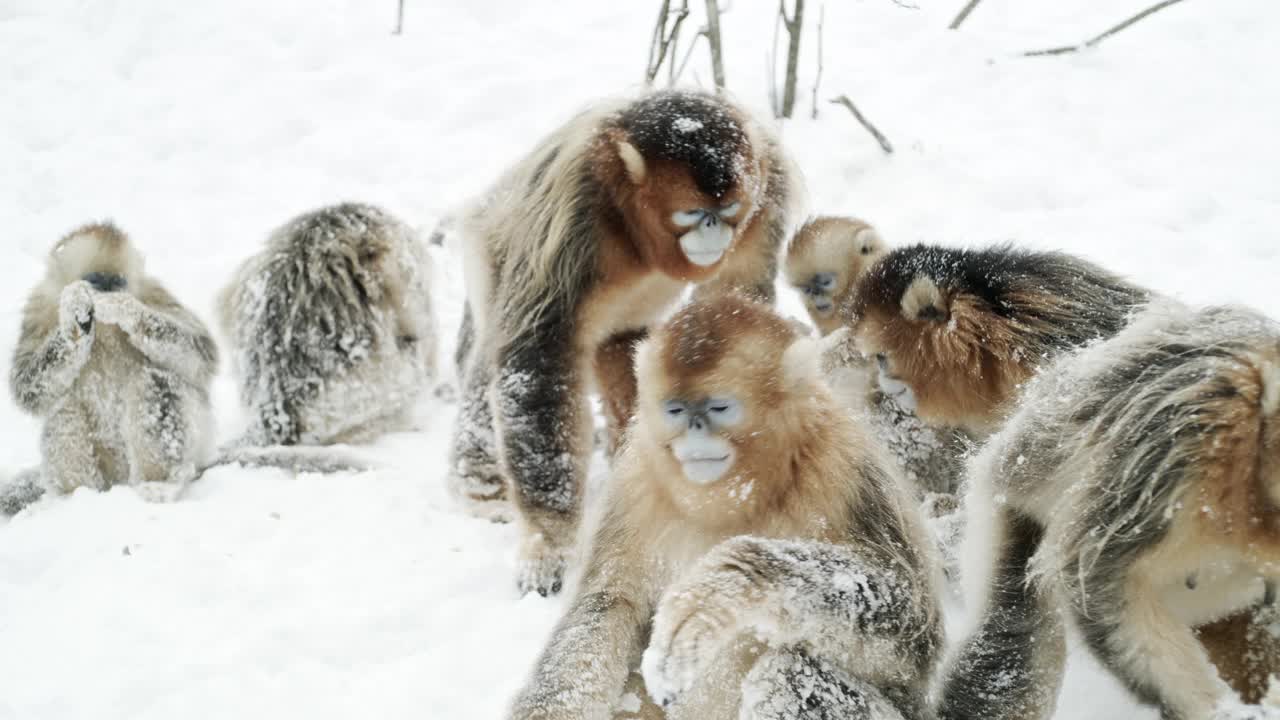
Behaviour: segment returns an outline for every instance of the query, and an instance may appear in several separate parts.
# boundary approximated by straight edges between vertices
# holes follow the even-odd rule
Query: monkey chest
[[[644,329],[662,317],[681,297],[689,284],[658,273],[651,273],[612,283],[605,283],[589,297],[579,317],[581,339],[585,348],[595,348],[616,334],[630,330]]]

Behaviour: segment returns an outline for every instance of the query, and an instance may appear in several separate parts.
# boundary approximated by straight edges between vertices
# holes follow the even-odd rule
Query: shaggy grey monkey
[[[204,324],[143,270],[143,258],[125,234],[110,222],[83,226],[58,241],[48,256],[46,277],[33,289],[26,304],[10,379],[13,396],[22,409],[44,420],[41,440],[42,464],[39,476],[24,472],[11,495],[22,505],[38,497],[42,488],[65,493],[80,487],[103,488],[129,483],[150,500],[173,500],[194,477],[208,449],[210,422],[208,388],[217,366],[217,349]]]
[[[413,230],[386,212],[370,205],[346,203],[300,215],[272,233],[261,252],[245,262],[218,298],[218,321],[229,342],[242,400],[251,421],[237,447],[363,442],[385,432],[410,428],[412,408],[434,375],[435,331],[429,292],[429,257]]]

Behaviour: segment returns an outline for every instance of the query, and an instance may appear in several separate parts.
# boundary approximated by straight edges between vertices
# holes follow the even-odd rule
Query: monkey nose
[[[880,352],[874,355],[878,368],[882,371],[887,372],[888,365],[886,353]]]

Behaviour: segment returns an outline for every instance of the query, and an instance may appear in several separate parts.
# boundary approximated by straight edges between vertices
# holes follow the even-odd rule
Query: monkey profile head
[[[710,94],[685,91],[660,91],[634,101],[604,125],[598,146],[597,171],[627,227],[632,229],[640,246],[635,249],[652,266],[680,280],[698,281],[712,274],[753,219],[765,184],[766,167],[757,159],[763,155],[748,123],[726,102]]]
[[[789,474],[781,468],[791,461],[798,416],[820,392],[815,353],[802,351],[814,342],[801,337],[791,324],[762,305],[731,294],[683,308],[643,343],[637,353],[638,406],[634,440],[635,449],[668,471],[659,473],[675,497],[687,499],[691,508],[713,497],[752,489],[765,496],[771,491],[763,486]]]
[[[803,297],[804,304],[814,323],[824,336],[841,327],[843,321],[838,307],[848,301],[858,280],[887,250],[887,245],[876,230],[865,222],[851,218],[824,216],[811,219],[798,230],[788,249],[785,266],[786,279]]]
[[[1003,406],[1035,371],[1036,351],[1015,304],[1029,299],[1038,304],[1041,300],[1024,296],[1007,268],[1001,268],[1001,250],[978,252],[919,245],[890,252],[866,274],[854,299],[850,312],[858,345],[864,355],[877,361],[881,390],[897,397],[904,406],[913,407],[925,422],[960,426],[983,433],[993,427]]]
[[[142,277],[144,263],[141,255],[134,247],[126,234],[109,221],[82,226],[60,239],[49,254],[47,281],[50,286],[59,289],[75,281],[84,280],[101,293],[129,290],[137,286]]]

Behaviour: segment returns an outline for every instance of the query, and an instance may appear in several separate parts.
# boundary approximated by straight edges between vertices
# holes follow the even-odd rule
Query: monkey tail
[[[46,491],[41,481],[41,476],[39,468],[30,468],[19,473],[10,480],[0,481],[0,515],[11,516],[16,514],[42,497]]]
[[[221,450],[213,461],[200,468],[199,474],[218,466],[234,464],[252,468],[265,467],[277,468],[299,473],[305,472],[327,474],[342,472],[362,472],[374,469],[376,465],[357,457],[331,448],[308,446],[275,446],[260,447],[232,447]]]

